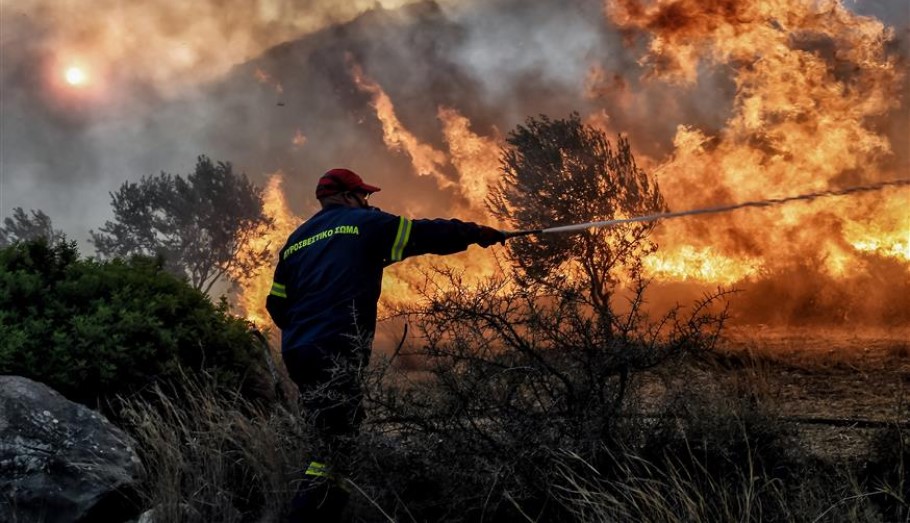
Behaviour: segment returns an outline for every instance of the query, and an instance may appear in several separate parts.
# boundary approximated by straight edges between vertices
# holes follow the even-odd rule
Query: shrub
[[[80,259],[74,243],[61,242],[51,245],[42,240],[14,244],[0,251],[0,373],[22,375],[45,383],[73,400],[93,405],[119,394],[131,394],[158,380],[175,380],[181,372],[206,371],[225,387],[260,396],[269,390],[263,352],[248,323],[228,314],[226,302],[216,305],[185,282],[164,271],[161,260],[140,257],[102,262]]]
[[[369,491],[379,506],[395,517],[442,521],[490,521],[560,520],[569,516],[554,491],[556,454],[570,452],[597,464],[607,452],[642,432],[642,418],[635,415],[636,388],[643,373],[690,352],[709,351],[726,316],[710,305],[721,300],[723,294],[707,297],[688,317],[678,311],[657,325],[647,321],[640,309],[642,287],[633,298],[631,312],[605,320],[578,292],[554,292],[553,285],[530,285],[517,289],[504,279],[492,279],[474,289],[467,288],[456,273],[441,270],[423,305],[407,314],[422,336],[426,372],[395,375],[396,369],[376,360],[367,376],[368,422],[358,463],[362,476],[381,481],[382,488]]]

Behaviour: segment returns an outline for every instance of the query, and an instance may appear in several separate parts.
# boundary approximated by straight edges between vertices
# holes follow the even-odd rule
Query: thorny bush
[[[685,315],[678,309],[653,323],[642,311],[644,283],[633,289],[629,313],[606,318],[570,286],[557,293],[553,287],[533,284],[518,288],[507,278],[494,278],[470,290],[454,270],[438,270],[425,290],[423,307],[400,312],[418,330],[426,371],[411,374],[392,364],[397,356],[414,355],[400,347],[391,358],[375,362],[364,376],[369,418],[362,439],[364,454],[357,460],[365,477],[384,477],[384,489],[371,493],[392,518],[437,520],[524,519],[523,515],[557,517],[562,510],[551,492],[554,450],[569,451],[595,463],[617,443],[641,431],[642,418],[631,416],[638,374],[687,353],[711,350],[726,318],[723,290],[702,299]]]

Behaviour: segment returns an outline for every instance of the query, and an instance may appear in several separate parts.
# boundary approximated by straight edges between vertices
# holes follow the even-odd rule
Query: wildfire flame
[[[393,102],[379,85],[365,76],[358,66],[352,65],[352,74],[358,87],[372,95],[377,118],[382,122],[386,146],[393,151],[404,149],[411,159],[416,173],[433,175],[441,189],[457,190],[468,205],[459,212],[459,218],[492,223],[484,208],[484,200],[497,172],[500,142],[498,136],[486,138],[471,131],[469,120],[453,108],[440,107],[437,115],[442,127],[445,142],[449,149],[449,155],[421,142],[396,119]],[[383,284],[384,292],[383,311],[400,303],[416,300],[418,290],[425,282],[425,276],[440,259],[433,257],[419,257],[390,267],[384,274]],[[291,212],[282,190],[283,176],[277,173],[271,176],[263,195],[266,214],[275,220],[276,227],[270,234],[261,236],[254,247],[270,246],[277,251],[292,231],[304,221]],[[274,266],[250,280],[241,282],[238,303],[239,312],[259,326],[266,326],[271,324],[263,305],[271,287]],[[495,259],[489,251],[478,252],[475,248],[469,252],[445,257],[446,265],[464,272],[467,283],[479,281],[498,272],[499,268]],[[457,172],[458,184],[447,178],[439,168],[452,164]],[[293,141],[295,145],[302,145],[306,138],[298,131]]]
[[[290,210],[283,190],[284,176],[280,171],[271,175],[263,193],[264,213],[274,221],[274,227],[270,232],[259,235],[251,245],[251,251],[257,251],[267,247],[276,252],[275,258],[277,262],[277,252],[284,244],[289,236],[303,221]],[[252,278],[239,282],[240,291],[237,295],[237,312],[262,329],[273,324],[265,308],[266,298],[271,290],[273,280],[274,266],[265,268]]]
[[[470,121],[453,108],[438,107],[437,117],[441,124],[448,153],[420,141],[397,118],[392,100],[379,84],[365,75],[361,67],[348,57],[351,74],[358,88],[372,97],[371,103],[382,126],[385,145],[393,152],[404,150],[408,155],[417,174],[432,176],[440,189],[453,191],[468,203],[466,207],[455,205],[454,210],[463,219],[471,219],[484,223],[494,223],[485,211],[484,203],[490,184],[497,172],[500,142],[498,136],[488,138],[470,131]],[[416,300],[417,291],[425,282],[426,274],[441,261],[434,257],[421,257],[391,266],[383,275],[384,303],[388,305]],[[473,251],[446,257],[444,265],[464,272],[466,282],[476,282],[499,271],[495,258],[488,250],[480,253]],[[455,167],[457,183],[444,172],[447,165]]]
[[[350,67],[351,73],[356,86],[363,92],[370,94],[372,98],[371,105],[376,109],[376,114],[382,125],[384,143],[392,150],[397,151],[403,149],[411,159],[412,163],[417,174],[423,176],[433,176],[440,188],[452,187],[453,182],[447,178],[442,170],[447,162],[445,154],[428,144],[422,142],[413,134],[405,128],[396,115],[392,101],[379,84],[366,76],[359,64],[351,62]]]
[[[869,123],[897,106],[902,75],[883,47],[892,35],[879,21],[850,13],[838,2],[747,2],[664,0],[645,4],[632,0],[607,1],[609,18],[631,34],[638,32],[650,36],[648,52],[642,59],[653,79],[687,85],[694,83],[701,63],[730,68],[737,90],[725,128],[713,135],[691,126],[679,126],[673,155],[658,168],[661,187],[672,208],[691,208],[805,192],[896,176],[886,168],[891,151],[888,139]],[[648,265],[655,276],[731,283],[756,275],[758,271],[802,263],[811,255],[830,276],[842,276],[862,267],[859,250],[910,261],[907,252],[910,219],[897,191],[884,191],[878,194],[732,214],[727,216],[663,224],[656,233],[663,248]],[[713,267],[725,267],[722,276],[702,269],[709,258]],[[682,271],[678,260],[690,260],[699,259]],[[595,83],[610,76],[601,71],[592,77]]]
[[[438,108],[437,117],[442,124],[444,139],[450,154],[450,161],[457,171],[459,178],[458,188],[462,196],[466,198],[470,205],[469,213],[471,218],[490,223],[490,218],[484,207],[484,203],[491,187],[495,184],[499,170],[499,158],[502,142],[494,128],[494,136],[488,138],[475,133],[470,128],[470,121],[455,109],[442,106]]]
[[[695,281],[708,282],[725,285],[730,285],[758,274],[761,266],[761,259],[750,259],[746,260],[730,257],[715,253],[711,247],[697,249],[692,246],[684,245],[668,254],[653,255],[646,258],[644,263],[647,275],[680,281]]]
[[[393,102],[378,83],[366,77],[358,64],[350,63],[351,71],[357,87],[373,96],[372,105],[382,125],[386,146],[392,151],[406,150],[416,173],[433,176],[440,189],[454,191],[468,206],[453,205],[451,212],[456,212],[461,219],[471,219],[481,223],[496,225],[494,221],[485,210],[484,202],[497,173],[501,140],[495,130],[492,137],[485,137],[472,131],[470,120],[453,108],[440,106],[437,112],[448,153],[421,142],[397,119]],[[441,260],[434,257],[420,257],[390,267],[383,275],[384,303],[390,305],[415,301],[419,288],[426,283],[426,278],[432,267],[440,264]],[[445,257],[443,264],[463,273],[465,283],[475,283],[499,272],[500,268],[491,251],[479,251],[475,248],[467,252]],[[455,182],[444,173],[443,168],[448,165],[453,166],[456,172]]]
[[[880,21],[848,12],[838,1],[800,2],[789,0],[738,2],[734,0],[606,0],[606,18],[623,31],[631,45],[644,39],[647,50],[640,60],[643,85],[665,84],[681,90],[696,89],[703,71],[727,70],[735,95],[720,128],[700,128],[697,122],[685,122],[677,127],[671,154],[664,158],[637,157],[657,178],[671,210],[693,209],[842,188],[901,177],[889,139],[879,121],[892,117],[903,96],[904,74],[886,48],[893,35]],[[654,230],[660,249],[645,260],[646,276],[659,281],[726,285],[773,280],[780,274],[817,274],[842,283],[873,272],[880,261],[904,272],[896,286],[906,286],[910,272],[910,220],[905,189],[886,189],[879,192],[664,222]],[[398,117],[391,97],[348,56],[348,68],[357,90],[368,95],[389,151],[407,154],[417,175],[431,177],[455,202],[446,211],[460,217],[494,225],[483,204],[499,171],[499,152],[504,142],[496,129],[484,134],[472,128],[471,121],[456,108],[439,106],[436,115],[444,142],[438,147],[420,140]],[[416,287],[423,283],[422,270],[441,263],[464,270],[467,277],[480,279],[500,270],[490,250],[471,249],[465,254],[443,258],[422,257],[391,266],[384,275],[384,299],[395,303],[414,300]],[[583,83],[588,101],[609,101],[586,116],[585,121],[611,134],[619,130],[608,112],[615,106],[638,114],[646,105],[631,87],[627,72],[594,65]],[[264,283],[249,297],[261,307],[271,281],[269,272]],[[283,233],[276,232],[273,245],[279,246],[300,220],[294,216]],[[280,200],[280,183],[272,179],[267,193]],[[785,272],[793,267],[810,268],[810,272]],[[283,200],[278,212],[291,216]],[[631,143],[649,138],[631,134]]]

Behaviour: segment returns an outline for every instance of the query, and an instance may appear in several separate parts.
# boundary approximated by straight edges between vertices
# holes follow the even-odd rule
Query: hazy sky
[[[13,206],[45,210],[69,236],[82,240],[107,217],[108,194],[124,181],[163,170],[185,172],[193,166],[197,154],[211,154],[196,142],[209,122],[205,100],[198,104],[194,121],[155,122],[156,114],[175,100],[197,97],[204,84],[216,83],[236,65],[254,58],[269,47],[337,23],[344,23],[370,7],[397,8],[405,1],[297,2],[279,0],[251,1],[244,0],[187,2],[172,0],[137,2],[118,0],[3,0],[0,4],[0,181],[0,215],[7,216]],[[80,69],[82,84],[70,85],[67,73],[72,68]],[[161,141],[182,143],[181,150],[157,150]],[[243,158],[218,158],[242,164]]]

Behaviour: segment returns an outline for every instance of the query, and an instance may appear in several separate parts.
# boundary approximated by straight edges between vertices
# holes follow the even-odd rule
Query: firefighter
[[[452,219],[410,219],[384,212],[370,206],[367,199],[381,188],[364,183],[360,176],[348,169],[331,169],[319,179],[316,190],[322,209],[295,230],[280,251],[271,291],[266,304],[271,317],[282,333],[282,358],[290,376],[299,388],[303,405],[321,441],[321,457],[309,463],[291,508],[291,521],[328,521],[340,519],[346,500],[346,493],[339,479],[347,467],[341,462],[349,452],[344,447],[358,431],[363,416],[358,371],[368,364],[376,321],[383,268],[411,256],[430,253],[444,255],[463,251],[473,243],[485,248],[506,240],[503,232],[490,227]]]

